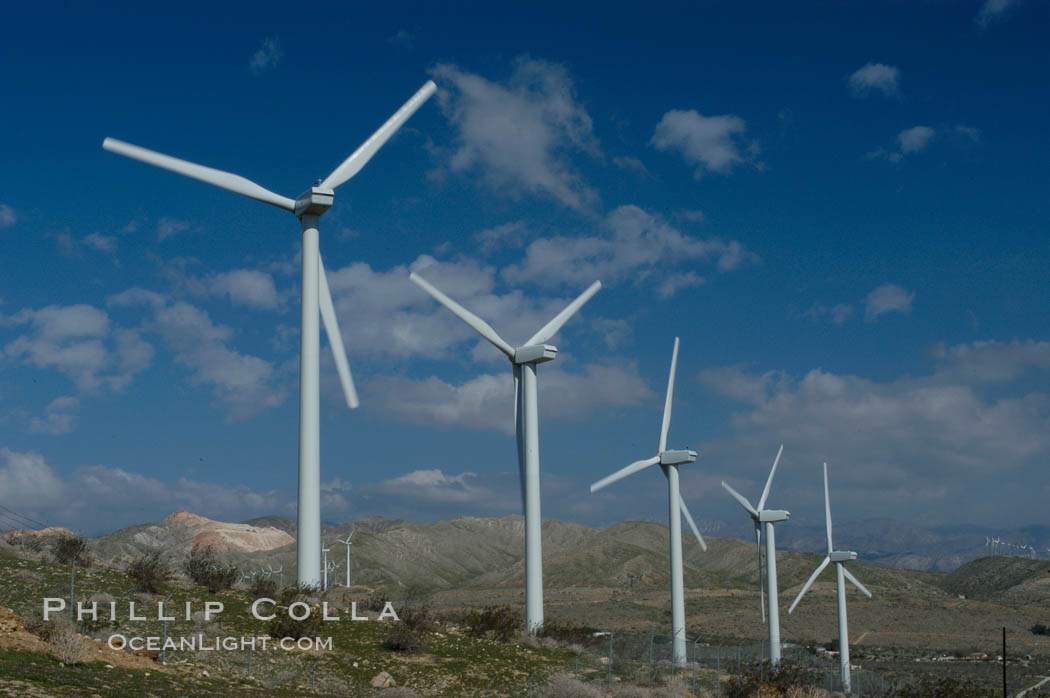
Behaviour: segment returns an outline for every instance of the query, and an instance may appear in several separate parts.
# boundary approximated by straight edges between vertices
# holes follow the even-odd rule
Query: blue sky
[[[519,512],[509,367],[498,353],[407,281],[418,270],[513,341],[522,341],[596,278],[605,286],[555,339],[560,358],[539,368],[544,515],[602,525],[626,518],[666,519],[664,479],[647,471],[592,497],[587,484],[655,449],[673,336],[683,338],[670,443],[700,450],[696,464],[683,469],[683,490],[695,516],[718,521],[741,514],[718,485],[723,478],[756,495],[780,442],[786,448],[771,504],[792,510],[795,520],[820,521],[820,462],[828,459],[838,520],[885,516],[929,524],[970,522],[995,527],[1040,523],[1050,489],[1050,283],[1047,4],[1028,0],[979,2],[656,4],[645,14],[594,3],[546,4],[520,12],[480,4],[294,9],[289,6],[9,7],[0,34],[0,261],[0,504],[37,519],[94,533],[157,518],[181,508],[228,520],[273,513],[294,516],[297,445],[299,226],[287,213],[102,151],[106,135],[242,175],[291,198],[328,173],[429,78],[440,90],[338,195],[322,221],[321,246],[363,407],[352,413],[342,405],[331,357],[322,353],[322,468],[324,519],[334,522],[375,514],[422,520]]]

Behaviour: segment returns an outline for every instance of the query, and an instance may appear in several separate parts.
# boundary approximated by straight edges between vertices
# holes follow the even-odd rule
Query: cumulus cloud
[[[982,29],[986,29],[990,26],[1003,20],[1010,9],[1015,8],[1021,4],[1021,0],[985,0],[974,19],[975,23]]]
[[[649,171],[643,162],[637,158],[629,156],[620,156],[612,158],[613,164],[622,169],[630,170],[643,175],[648,175]]]
[[[152,357],[152,348],[133,330],[122,328],[114,329],[106,312],[90,305],[79,304],[70,306],[48,306],[38,310],[24,309],[13,315],[2,319],[1,324],[14,327],[28,325],[29,331],[4,346],[4,354],[8,357],[39,368],[53,368],[68,376],[80,390],[90,391],[105,387],[119,390],[126,386],[136,374],[147,368]]]
[[[99,465],[80,467],[67,476],[57,474],[40,453],[18,452],[0,446],[0,504],[51,525],[61,525],[84,530],[89,536],[106,533],[121,527],[159,519],[174,511],[183,509],[219,520],[234,521],[274,513],[294,515],[294,502],[290,496],[275,491],[259,492],[243,486],[233,487],[183,478],[167,482],[121,469]]]
[[[514,407],[512,374],[509,368],[504,372],[480,375],[459,385],[453,385],[433,376],[420,380],[398,377],[377,378],[368,384],[369,404],[385,414],[403,421],[420,424],[494,429],[510,434],[514,434],[513,411]],[[621,407],[634,405],[654,396],[631,364],[624,367],[590,364],[582,367],[581,373],[570,373],[558,368],[541,367],[538,385],[542,418],[580,419],[605,406]]]
[[[865,307],[865,321],[870,322],[887,313],[895,312],[910,313],[915,294],[896,284],[884,284],[872,290],[867,297]]]
[[[849,76],[848,83],[852,94],[858,97],[865,96],[875,93],[880,93],[884,96],[894,96],[898,94],[898,87],[899,71],[897,67],[879,63],[873,63],[869,62]]]
[[[539,60],[523,58],[517,60],[511,77],[505,84],[495,83],[450,64],[438,64],[430,72],[442,85],[439,100],[444,113],[456,130],[457,142],[448,165],[453,172],[480,171],[485,181],[496,190],[514,198],[523,193],[547,195],[571,208],[584,209],[597,202],[597,194],[570,164],[567,154],[576,151],[598,156],[599,151],[590,116],[576,98],[571,78],[564,66]]]
[[[243,419],[265,408],[279,405],[287,394],[279,382],[273,365],[264,359],[235,351],[228,346],[233,337],[233,330],[227,326],[215,324],[206,312],[184,301],[171,301],[160,294],[140,289],[131,289],[108,299],[111,306],[119,307],[147,305],[153,316],[146,324],[146,328],[160,335],[165,345],[174,355],[175,361],[189,371],[189,382],[210,387],[216,399],[227,408],[229,419]]]
[[[256,75],[260,75],[277,66],[281,61],[283,54],[279,41],[277,37],[268,37],[262,41],[260,48],[253,53],[249,63],[250,70]]]
[[[7,227],[15,224],[18,219],[16,214],[13,208],[7,204],[0,203],[0,228]]]
[[[505,268],[501,275],[511,283],[573,284],[582,285],[598,279],[608,283],[617,283],[629,277],[642,284],[657,268],[663,276],[668,266],[714,262],[720,271],[730,271],[746,264],[758,262],[758,257],[736,241],[726,242],[718,238],[698,239],[682,233],[660,217],[633,205],[625,205],[613,210],[603,221],[601,235],[572,237],[552,236],[539,239],[529,244],[522,262]],[[658,292],[665,296],[681,288],[701,284],[702,278],[697,273],[682,272],[670,286],[658,285]]]
[[[482,253],[487,253],[502,247],[523,247],[525,240],[528,235],[528,227],[524,221],[513,221],[485,229],[475,235],[475,239],[480,245]]]
[[[745,121],[736,115],[703,116],[695,110],[671,110],[664,114],[657,126],[650,142],[655,148],[664,151],[677,151],[689,164],[697,166],[694,175],[698,180],[707,172],[727,173],[736,165],[745,161],[747,154],[743,152],[741,140],[747,129]]]
[[[44,416],[33,420],[29,427],[31,432],[55,435],[67,434],[73,430],[76,424],[79,407],[79,399],[72,396],[64,396],[55,399],[46,406]]]
[[[743,403],[731,420],[732,434],[704,450],[713,459],[742,464],[743,476],[760,488],[778,443],[785,443],[785,462],[778,474],[780,500],[811,500],[818,505],[819,463],[829,461],[840,498],[855,516],[942,516],[954,521],[960,508],[970,508],[981,518],[992,514],[991,507],[1001,507],[1000,516],[1013,506],[1005,495],[992,502],[985,495],[991,477],[999,488],[1013,486],[1028,497],[1024,474],[1042,473],[1050,450],[1050,395],[1032,390],[1030,382],[1017,380],[1031,372],[1050,370],[1050,343],[1029,341],[1008,343],[986,342],[938,348],[936,370],[925,376],[881,382],[814,369],[799,378],[782,371],[755,373],[735,365],[701,372],[701,381],[709,390]]]
[[[280,301],[273,278],[270,274],[256,270],[240,269],[211,276],[209,286],[212,293],[218,295],[228,297],[233,304],[259,309],[273,309],[277,307]]]
[[[98,251],[109,253],[115,253],[117,242],[117,238],[110,236],[105,236],[98,233],[92,233],[84,237],[84,244]]]
[[[894,150],[888,150],[880,148],[867,154],[870,159],[882,159],[895,163],[899,162],[907,155],[916,153],[926,149],[936,136],[936,131],[930,127],[919,125],[901,131],[897,137],[898,147]]]
[[[163,217],[158,220],[156,229],[159,240],[164,240],[184,231],[188,230],[190,226],[187,222],[178,219],[167,217]]]

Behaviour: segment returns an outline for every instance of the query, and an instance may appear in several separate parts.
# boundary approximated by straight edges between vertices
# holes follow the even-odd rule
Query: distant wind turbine
[[[522,345],[516,348],[503,339],[489,324],[450,298],[419,275],[413,272],[410,279],[507,356],[513,366],[515,401],[515,422],[525,524],[526,626],[530,634],[535,634],[543,627],[542,530],[539,461],[537,379],[537,365],[555,359],[558,348],[546,343],[601,287],[601,281],[596,281]]]
[[[624,478],[654,465],[660,465],[668,483],[672,628],[672,657],[675,664],[681,665],[687,661],[684,598],[684,582],[681,533],[681,516],[685,517],[698,541],[701,549],[706,551],[706,545],[680,494],[678,465],[695,462],[698,453],[691,450],[667,450],[667,438],[670,424],[679,341],[676,336],[674,344],[657,453],[652,457],[635,462],[591,485],[589,489],[592,493]]]
[[[784,448],[781,444],[773,464],[757,508],[724,481],[722,485],[734,499],[738,501],[751,517],[754,523],[759,552],[760,602],[761,600],[761,542],[764,526],[766,541],[766,581],[768,604],[768,629],[770,648],[770,662],[775,663],[780,661],[781,651],[777,589],[775,542],[774,524],[789,519],[790,513],[785,510],[765,510],[765,504],[770,492],[771,485]]]
[[[320,583],[320,487],[319,314],[323,321],[348,406],[356,409],[358,399],[347,360],[319,250],[318,235],[319,218],[333,203],[335,189],[359,172],[373,156],[402,125],[437,89],[433,81],[429,81],[325,179],[293,199],[279,195],[241,176],[182,160],[108,137],[103,143],[104,149],[195,179],[291,212],[300,220],[302,231],[302,287],[300,373],[297,573],[299,583],[316,588]]]
[[[348,587],[351,585],[351,554],[350,550],[352,543],[351,541],[356,529],[352,529],[346,540],[337,539],[338,542],[344,544],[346,547],[346,582],[345,586]]]
[[[852,551],[834,551],[832,540],[832,524],[826,462],[823,467],[826,525],[827,555],[804,585],[788,610],[790,615],[806,592],[817,578],[829,564],[835,563],[837,589],[840,668],[843,690],[847,695],[851,689],[849,646],[846,599],[844,578],[848,578],[860,591],[870,598],[872,594],[845,566],[845,562],[857,560],[857,553]]]

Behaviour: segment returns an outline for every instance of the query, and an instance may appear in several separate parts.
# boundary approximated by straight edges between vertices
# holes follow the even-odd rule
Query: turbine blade
[[[851,573],[845,565],[843,565],[843,571],[845,576],[863,593],[869,598],[872,598],[872,593]]]
[[[823,465],[825,503],[826,525],[826,537],[828,554],[830,555],[833,550],[832,533],[832,526],[828,482],[826,461]]]
[[[773,479],[783,450],[783,445],[781,445],[779,449],[769,475],[764,489],[758,505],[758,510],[762,510],[768,497]]]
[[[760,605],[762,622],[766,623],[766,601],[764,587],[764,581],[762,573],[762,559],[761,536],[761,524],[755,521],[756,543],[756,547],[758,558],[758,577],[760,593]]]
[[[592,493],[641,470],[659,463],[660,459],[659,455],[646,459],[637,461],[614,473],[594,483],[590,487],[591,494]]]
[[[560,329],[601,287],[601,281],[595,281],[581,294],[526,342],[525,346],[544,343],[556,334]]]
[[[434,81],[427,81],[416,93],[322,182],[321,188],[334,189],[358,173],[372,157],[389,139],[418,109],[436,90]]]
[[[751,505],[749,501],[730,486],[724,481],[722,481],[722,485],[729,493],[732,496],[753,516],[758,516],[758,511]]]
[[[510,358],[514,357],[514,348],[499,336],[494,329],[483,320],[457,303],[413,271],[409,276],[413,282],[433,297]]]
[[[681,512],[697,539],[702,551],[706,552],[707,547],[699,531],[697,526],[686,505],[683,498],[680,497],[680,506]]]
[[[662,452],[666,450],[667,437],[671,418],[675,375],[679,345],[679,338],[675,337],[671,364],[665,400],[658,452]]]
[[[319,252],[318,256],[319,280],[319,304],[320,312],[348,407],[352,409],[359,407],[359,402],[342,339],[323,263]]]
[[[295,200],[277,194],[242,176],[200,165],[169,156],[112,138],[105,138],[102,147],[106,150],[192,178],[202,181],[227,190],[289,211],[294,211]]]
[[[825,557],[821,563],[816,569],[804,585],[789,608],[788,613],[791,614],[806,592],[811,586],[817,578],[830,563],[830,557]]]

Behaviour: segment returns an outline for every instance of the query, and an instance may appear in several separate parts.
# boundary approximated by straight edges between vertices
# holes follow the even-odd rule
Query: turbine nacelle
[[[858,554],[853,551],[833,551],[828,556],[832,563],[837,563],[858,560]]]
[[[328,189],[315,186],[304,192],[294,201],[294,215],[301,218],[302,216],[310,214],[319,216],[326,212],[332,205],[334,200],[334,190]]]
[[[753,514],[751,518],[760,523],[774,523],[788,520],[791,512],[784,510],[760,510],[756,518]]]
[[[697,452],[690,450],[667,450],[659,453],[659,464],[663,466],[687,464],[695,461],[697,457]]]
[[[510,359],[513,364],[541,363],[550,361],[555,359],[558,351],[555,346],[547,344],[537,344],[520,347],[514,350],[513,355]]]

